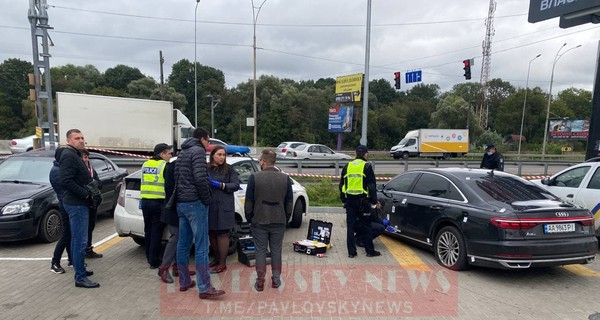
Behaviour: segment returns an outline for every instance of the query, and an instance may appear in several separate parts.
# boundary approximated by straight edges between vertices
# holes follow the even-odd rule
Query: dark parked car
[[[454,270],[463,270],[470,264],[503,268],[523,268],[588,263],[594,260],[598,245],[594,232],[594,220],[589,211],[562,201],[547,191],[521,178],[507,173],[476,169],[445,168],[409,171],[399,175],[384,185],[378,187],[378,197],[382,203],[384,215],[388,216],[392,227],[388,234],[405,239],[433,250],[436,259],[442,266]]]
[[[54,161],[54,151],[41,150],[21,154],[10,157],[0,164],[0,241],[17,241],[36,237],[40,240],[46,242],[54,242],[61,236],[61,218],[58,208],[58,200],[49,182],[49,173]],[[113,162],[104,156],[96,153],[90,153],[90,161],[102,183],[102,192],[103,200],[99,207],[98,212],[108,212],[112,213],[116,205],[121,184],[127,173],[125,169],[118,168]]]

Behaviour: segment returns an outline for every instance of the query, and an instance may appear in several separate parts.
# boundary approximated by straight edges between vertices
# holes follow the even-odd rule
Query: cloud
[[[50,48],[52,67],[69,63],[77,65],[92,64],[102,71],[119,64],[136,67],[149,76],[159,79],[159,51],[163,50],[166,77],[170,72],[171,65],[183,58],[194,61],[194,15],[196,2],[190,0],[98,1],[81,1],[49,0],[49,23],[54,29],[50,33],[55,46]],[[475,57],[472,82],[479,81],[481,66],[481,45],[485,35],[485,22],[490,2],[469,0],[412,2],[388,0],[377,0],[372,5],[371,52],[370,78],[393,80],[393,73],[422,69],[424,83],[438,83],[443,91],[464,80],[461,60]],[[257,44],[257,73],[298,80],[305,80],[339,76],[364,71],[366,22],[366,1],[318,0],[267,0],[261,10],[256,28]],[[591,24],[560,30],[557,19],[531,24],[527,22],[528,1],[504,0],[496,4],[490,78],[499,78],[524,88],[529,60],[541,52],[541,57],[532,64],[529,85],[548,90],[553,60],[558,49],[567,41],[568,46],[583,45],[562,57],[555,67],[555,92],[571,86],[591,90],[593,85],[600,27]],[[252,50],[253,19],[251,0],[201,0],[196,11],[197,31],[196,37],[197,47],[196,58],[199,63],[220,69],[225,73],[227,86],[231,87],[252,78],[253,65]],[[1,14],[0,61],[13,57],[31,61],[31,37],[27,17],[28,1],[0,0],[3,9]],[[413,87],[403,83],[403,90]],[[255,6],[263,2],[255,0]]]

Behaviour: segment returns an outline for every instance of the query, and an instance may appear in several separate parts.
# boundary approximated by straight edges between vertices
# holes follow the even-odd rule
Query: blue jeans
[[[64,208],[68,212],[71,231],[71,251],[75,273],[75,281],[82,281],[87,278],[86,275],[86,270],[84,266],[84,256],[88,238],[88,231],[89,209],[87,205],[74,205],[64,204]]]
[[[189,273],[189,257],[191,241],[194,240],[195,248],[196,280],[199,292],[202,293],[207,292],[211,287],[210,276],[208,264],[209,243],[208,238],[208,206],[204,205],[201,201],[194,201],[190,202],[177,202],[177,211],[179,219],[179,240],[177,244],[177,252],[176,256],[179,273],[179,282],[181,287],[189,285],[191,281]]]

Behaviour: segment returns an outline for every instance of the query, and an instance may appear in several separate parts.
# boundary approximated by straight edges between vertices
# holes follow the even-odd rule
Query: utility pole
[[[160,68],[160,90],[161,100],[164,100],[164,93],[165,95],[164,88],[164,75],[163,71],[164,59],[162,53],[162,49],[160,52],[159,50]]]
[[[49,60],[51,56],[49,52],[49,46],[54,46],[49,36],[48,30],[53,28],[48,25],[47,4],[47,0],[29,0],[28,18],[30,22],[32,43],[35,93],[35,97],[38,121],[38,127],[42,128],[41,145],[45,147],[45,140],[44,129],[48,130],[48,137],[50,149],[53,150],[55,140],[51,82],[50,65]],[[44,99],[46,106],[46,112],[47,122],[44,116],[43,103]],[[40,81],[42,73],[44,76],[44,82]],[[40,51],[40,40],[41,42],[41,54]]]
[[[216,132],[214,124],[214,109],[218,104],[220,102],[220,98],[218,96],[216,100],[214,96],[214,95],[211,94],[206,96],[211,99],[211,136],[212,138],[216,138]]]
[[[360,142],[363,145],[367,146],[367,135],[368,113],[369,84],[369,75],[370,53],[370,43],[371,21],[371,0],[367,0],[367,18],[366,35],[365,58],[365,74],[363,80],[363,90],[362,97],[363,101],[362,128]]]
[[[479,123],[484,129],[488,129],[489,103],[488,99],[489,93],[489,85],[488,81],[491,68],[491,51],[492,37],[494,36],[495,32],[493,25],[494,19],[494,14],[496,6],[496,2],[494,0],[490,0],[488,13],[488,17],[486,20],[486,34],[485,39],[482,44],[482,68],[480,82],[480,97],[478,114],[479,116]]]

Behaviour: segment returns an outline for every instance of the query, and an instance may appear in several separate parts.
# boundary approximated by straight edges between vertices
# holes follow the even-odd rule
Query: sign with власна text
[[[360,102],[361,100],[362,92],[363,74],[361,73],[351,75],[338,77],[336,79],[336,87],[335,91],[336,95],[336,102]]]
[[[537,22],[561,16],[575,12],[591,8],[600,6],[600,0],[530,0],[530,4],[528,20],[531,23]]]

